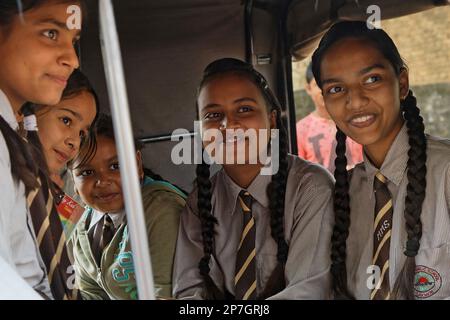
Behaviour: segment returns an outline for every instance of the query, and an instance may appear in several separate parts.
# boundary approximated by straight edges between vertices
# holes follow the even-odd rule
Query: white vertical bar
[[[136,154],[132,131],[126,87],[121,54],[114,13],[111,0],[99,0],[100,37],[111,109],[119,158],[121,177],[126,208],[127,220],[131,242],[138,293],[141,300],[155,299],[154,292],[153,279],[146,227],[143,208],[135,154]]]

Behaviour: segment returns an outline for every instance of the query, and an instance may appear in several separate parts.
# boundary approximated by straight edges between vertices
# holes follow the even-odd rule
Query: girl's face
[[[78,1],[66,2],[51,0],[38,7],[26,11],[23,15],[23,23],[17,14],[9,25],[0,27],[0,89],[4,91],[16,111],[22,104],[27,101],[43,105],[54,105],[60,101],[63,90],[72,71],[80,66],[73,44],[79,39],[80,29],[68,30],[67,21],[72,17],[73,13],[66,13],[69,5],[79,5]]]
[[[49,169],[52,174],[58,174],[70,160],[72,160],[79,151],[81,140],[87,136],[90,127],[96,115],[96,107],[95,100],[92,94],[84,90],[75,95],[62,100],[56,105],[51,107],[45,106],[38,109],[36,113],[37,117],[39,131],[38,132]]]
[[[75,184],[75,190],[87,205],[101,212],[108,213],[114,213],[119,212],[124,209],[124,200],[122,192],[121,178],[120,173],[117,152],[114,139],[103,136],[97,136],[97,150],[93,158],[84,166],[77,168],[77,163],[74,164],[76,169],[72,170]],[[137,152],[137,158],[140,177],[143,177],[141,152]]]
[[[360,39],[348,38],[335,43],[324,56],[321,65],[321,72],[322,90],[326,108],[338,127],[348,136],[365,147],[378,152],[386,152],[400,130],[403,122],[400,110],[400,100],[406,97],[408,90],[408,75],[405,69],[397,76],[392,65],[381,53],[378,49],[369,42]]]
[[[226,130],[232,130],[232,132],[238,129],[245,131],[250,129],[254,129],[256,133],[256,141],[251,142],[259,144],[259,129],[267,129],[267,137],[270,137],[270,129],[276,127],[276,111],[268,112],[265,100],[256,85],[244,76],[235,74],[227,74],[217,77],[208,82],[201,90],[198,99],[199,114],[202,124],[202,133],[209,129],[218,129],[222,135],[224,160],[228,148],[234,147],[234,160],[238,152],[238,145],[244,143],[246,152],[245,160],[247,164],[249,157],[249,144],[250,142],[248,137],[243,140],[237,139],[227,139],[226,134]],[[205,148],[213,142],[208,141],[203,143]]]

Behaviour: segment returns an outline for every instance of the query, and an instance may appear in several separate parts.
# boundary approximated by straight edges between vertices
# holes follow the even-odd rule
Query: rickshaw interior
[[[175,1],[157,0],[145,1],[139,0],[113,1],[124,66],[134,134],[148,144],[144,151],[145,165],[190,192],[195,174],[195,165],[175,165],[170,161],[172,147],[178,142],[170,140],[171,131],[182,127],[193,133],[196,116],[195,100],[197,87],[203,69],[212,60],[222,57],[235,57],[252,62],[267,78],[282,104],[286,123],[289,131],[291,152],[296,154],[295,115],[292,74],[292,61],[307,58],[315,48],[321,36],[335,21],[349,19],[368,19],[367,6],[372,5],[380,6],[382,19],[389,19],[415,13],[449,3],[445,0],[369,0],[245,0],[179,0]],[[94,84],[100,95],[102,111],[109,113],[109,105],[99,37],[98,1],[89,1],[89,16],[80,47],[82,68]]]

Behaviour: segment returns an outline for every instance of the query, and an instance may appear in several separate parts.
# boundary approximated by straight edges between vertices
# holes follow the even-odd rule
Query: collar
[[[228,176],[223,168],[218,172],[218,178],[224,189],[218,192],[224,192],[224,197],[225,201],[232,203],[232,207],[231,214],[233,215],[235,211],[238,199],[239,194],[242,190],[247,190],[254,200],[258,202],[261,206],[265,207],[269,207],[269,200],[267,196],[266,191],[268,185],[271,181],[272,176],[268,175],[264,175],[258,174],[252,182],[247,189],[244,189],[239,186]]]
[[[18,123],[16,117],[15,117],[13,109],[9,101],[9,100],[2,90],[0,90],[0,114],[8,124],[9,124],[12,129],[17,130],[18,126]]]
[[[409,145],[408,138],[409,140],[406,124],[405,122],[393,142],[380,169],[375,167],[365,153],[363,152],[364,164],[368,183],[371,191],[373,189],[374,177],[377,172],[380,171],[382,175],[397,186],[399,186],[405,174],[407,167]],[[373,195],[373,192],[370,193],[370,199]]]
[[[124,220],[125,214],[125,212],[123,211],[116,213],[106,213],[93,209],[92,210],[92,218],[88,229],[90,229],[96,225],[103,217],[105,214],[109,214],[109,215],[113,222],[115,229],[118,229]]]

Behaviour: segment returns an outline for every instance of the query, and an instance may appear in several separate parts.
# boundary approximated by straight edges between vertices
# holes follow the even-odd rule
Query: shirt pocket
[[[450,299],[450,243],[445,243],[437,248],[426,248],[420,249],[416,258],[416,269],[414,283],[414,292],[416,299]]]

